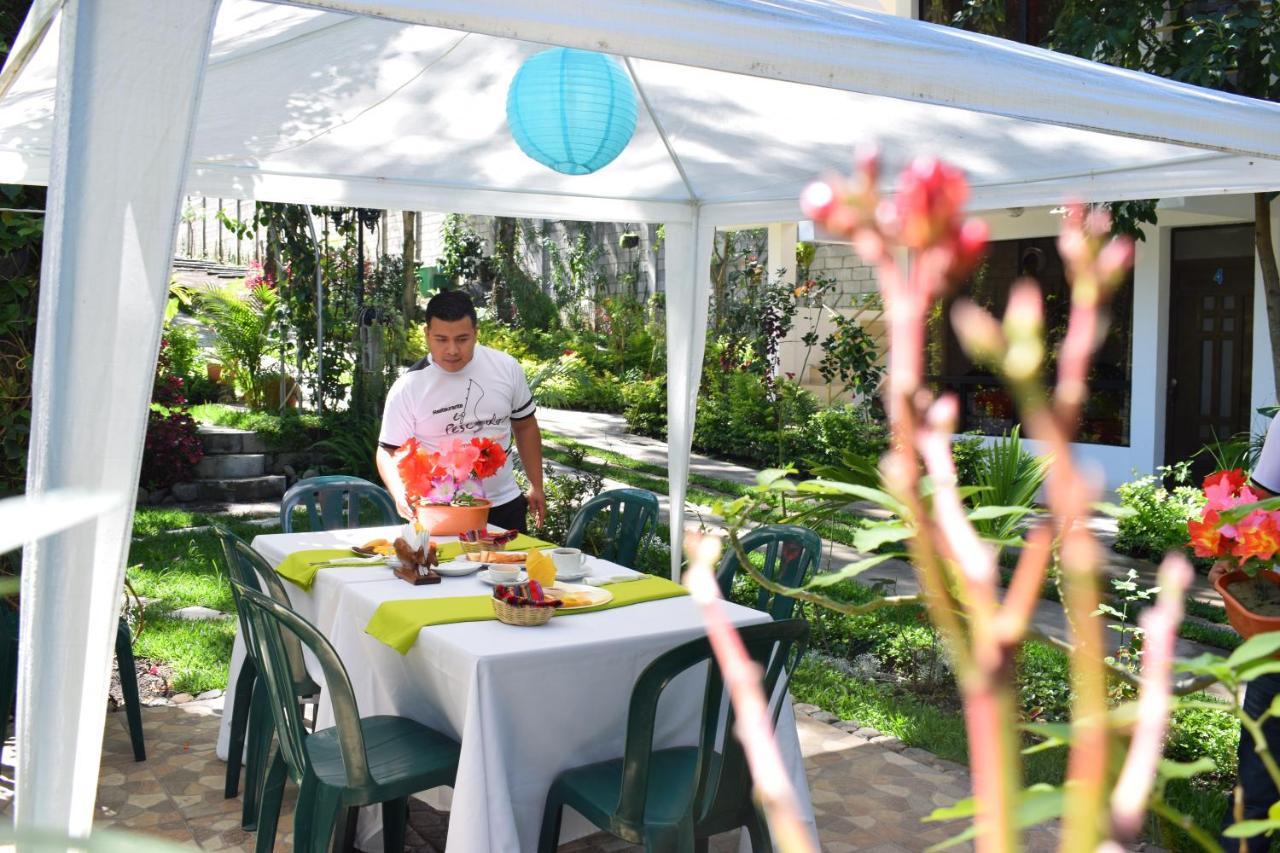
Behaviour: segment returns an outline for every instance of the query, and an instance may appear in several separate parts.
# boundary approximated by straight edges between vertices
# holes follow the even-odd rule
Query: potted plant
[[[1246,485],[1246,475],[1239,469],[1211,473],[1204,481],[1205,509],[1201,519],[1188,522],[1190,541],[1196,555],[1235,563],[1235,569],[1215,581],[1215,587],[1223,598],[1230,624],[1245,639],[1259,633],[1280,630],[1280,576],[1274,569],[1276,555],[1280,548],[1280,511],[1273,509],[1274,499],[1264,501]]]
[[[446,439],[437,450],[430,450],[411,437],[394,455],[409,505],[414,508],[418,521],[436,535],[454,535],[486,527],[490,503],[485,497],[482,482],[502,468],[506,461],[506,451],[501,445],[488,438]]]

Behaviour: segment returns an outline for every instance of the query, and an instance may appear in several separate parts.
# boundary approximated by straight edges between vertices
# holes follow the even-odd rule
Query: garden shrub
[[[618,413],[622,412],[624,405],[621,383],[611,373],[597,374],[588,368],[584,361],[575,354],[561,359],[562,368],[540,384],[535,393],[539,404],[547,407],[591,411]]]
[[[667,426],[667,386],[665,378],[644,379],[636,377],[624,379],[621,390],[624,404],[624,411],[629,431],[637,434],[665,439]]]
[[[841,464],[845,453],[851,452],[860,456],[877,459],[888,449],[888,436],[884,421],[868,417],[865,408],[850,404],[841,404],[814,412],[801,427],[805,463],[809,466]]]
[[[973,485],[978,481],[980,468],[982,464],[983,445],[982,436],[966,434],[956,438],[952,444],[952,453],[955,463],[958,482],[963,485]]]
[[[1199,489],[1186,484],[1185,466],[1157,468],[1158,474],[1141,477],[1118,487],[1117,492],[1122,506],[1133,510],[1133,514],[1119,519],[1114,550],[1124,554],[1159,561],[1170,550],[1185,550],[1188,541],[1187,520],[1198,518],[1203,506],[1203,496]],[[1178,484],[1171,490],[1166,488],[1163,481],[1167,475]]]
[[[141,484],[148,489],[167,489],[176,483],[191,481],[195,466],[203,458],[204,452],[198,433],[198,424],[187,412],[153,409],[149,412],[141,471]]]
[[[770,400],[758,374],[737,371],[724,377],[722,383],[716,383],[699,402],[692,445],[696,451],[763,465],[773,465],[802,456],[805,449],[802,427],[818,407],[814,396],[795,383],[784,380],[777,383],[777,400]]]

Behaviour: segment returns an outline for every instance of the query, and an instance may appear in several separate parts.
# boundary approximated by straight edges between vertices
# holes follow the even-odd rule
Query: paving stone
[[[229,615],[218,610],[198,605],[192,605],[172,611],[171,615],[177,618],[192,621],[204,621],[224,618]]]
[[[834,714],[826,711],[820,710],[810,714],[811,718],[820,722],[832,724],[840,721]]]
[[[804,703],[797,703],[793,706],[795,711],[795,712],[810,715],[821,710],[815,705]]]
[[[193,701],[194,697],[188,693],[180,693],[170,697],[170,700],[174,705],[187,703]]]
[[[926,765],[931,765],[932,761],[936,756],[926,750],[916,747],[906,747],[902,752],[903,756],[907,757]]]
[[[213,689],[202,692],[196,696],[196,700],[205,700],[218,698],[223,695],[224,691],[221,689]]]
[[[870,740],[881,736],[881,732],[873,728],[864,727],[852,733],[865,739]]]

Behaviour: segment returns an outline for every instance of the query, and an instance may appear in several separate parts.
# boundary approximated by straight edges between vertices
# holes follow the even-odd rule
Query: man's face
[[[461,370],[472,360],[476,343],[476,326],[468,316],[454,321],[448,321],[433,317],[426,326],[426,338],[432,362],[447,372],[455,372]]]

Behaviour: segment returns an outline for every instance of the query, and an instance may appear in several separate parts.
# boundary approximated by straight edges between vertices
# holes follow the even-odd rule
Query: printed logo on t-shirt
[[[507,418],[493,412],[486,417],[480,413],[479,407],[485,396],[484,388],[473,380],[468,379],[465,397],[462,404],[440,410],[441,412],[456,408],[456,412],[445,426],[445,435],[454,435],[470,433],[479,433],[487,427],[502,425]]]

